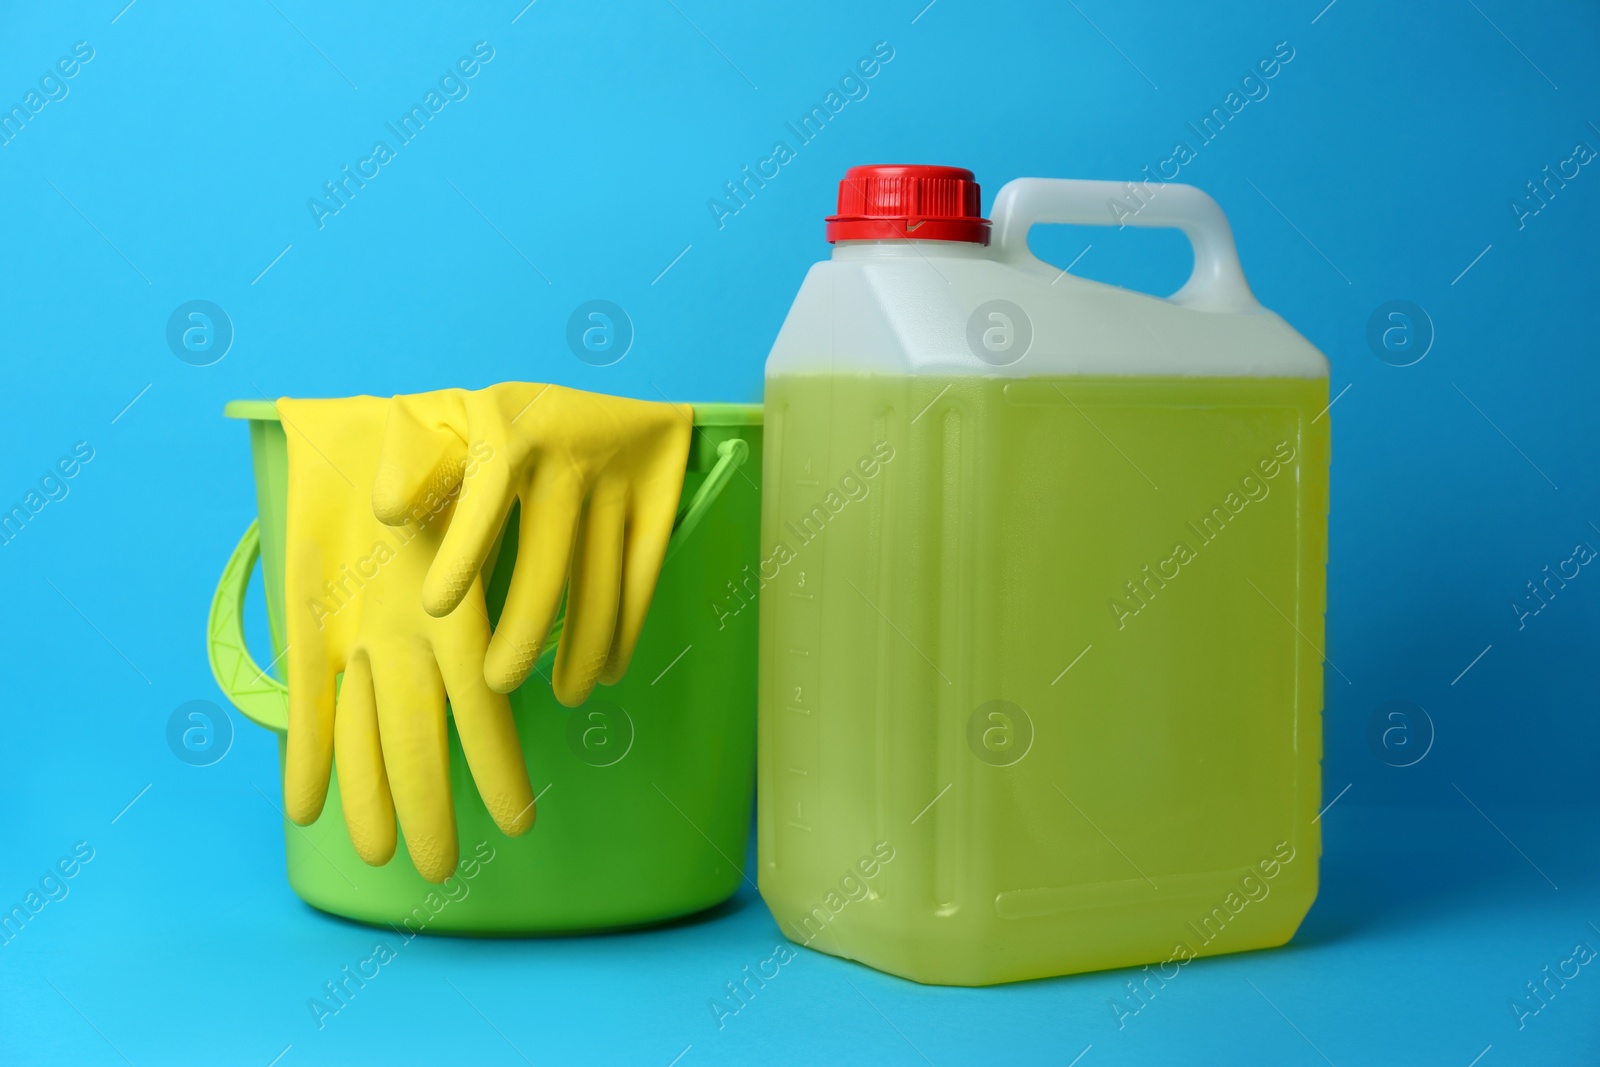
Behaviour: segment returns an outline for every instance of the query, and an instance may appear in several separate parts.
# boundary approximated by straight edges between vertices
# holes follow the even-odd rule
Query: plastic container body
[[[787,937],[925,983],[978,985],[1145,963],[1168,980],[1188,958],[1282,944],[1293,935],[1316,894],[1329,447],[1326,359],[1249,294],[1221,210],[1198,189],[1166,185],[1134,222],[1183,227],[1196,245],[1196,276],[1165,300],[1073,277],[1032,257],[1025,236],[1033,222],[1104,223],[1112,183],[1022,180],[1000,191],[991,245],[937,241],[843,242],[809,273],[767,362],[758,795],[760,889]]]
[[[513,840],[497,830],[472,783],[453,724],[450,731],[451,775],[463,864],[441,888],[418,875],[403,845],[384,867],[369,867],[356,855],[345,828],[335,774],[322,815],[307,828],[284,822],[288,880],[297,895],[320,910],[413,933],[504,934],[570,933],[654,923],[714,906],[736,891],[748,840],[754,773],[756,618],[720,620],[707,610],[757,545],[762,428],[759,408],[743,405],[699,405],[682,500],[697,503],[664,565],[631,669],[619,685],[600,688],[584,706],[567,710],[550,693],[547,663],[510,697],[538,804],[535,828]],[[249,418],[257,482],[259,547],[274,653],[283,651],[283,582],[287,444],[271,403],[230,404],[229,415]],[[212,660],[220,683],[242,711],[278,732],[280,760],[283,752],[283,686],[253,670],[237,627],[256,537],[248,533],[225,574],[211,620]],[[489,616],[498,619],[514,564],[517,525],[513,515],[488,592]]]

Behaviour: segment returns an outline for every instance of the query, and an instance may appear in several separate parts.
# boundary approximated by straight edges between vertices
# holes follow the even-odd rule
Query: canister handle
[[[1198,187],[1172,183],[1147,183],[1137,188],[1143,202],[1131,196],[1127,183],[1094,180],[1023,178],[1011,181],[998,192],[991,213],[991,245],[1002,259],[1018,261],[1034,258],[1027,245],[1027,233],[1033,225],[1043,223],[1112,226],[1130,225],[1183,230],[1194,248],[1194,269],[1186,284],[1166,299],[1188,307],[1214,312],[1247,313],[1261,310],[1243,274],[1229,223],[1217,203]]]

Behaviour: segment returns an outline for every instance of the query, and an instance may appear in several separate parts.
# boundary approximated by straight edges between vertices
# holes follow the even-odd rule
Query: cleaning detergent
[[[1026,243],[1033,223],[1105,224],[1118,183],[1023,178],[1004,187],[985,221],[971,172],[947,167],[855,167],[841,184],[839,213],[827,223],[834,255],[810,270],[767,362],[758,769],[760,891],[792,940],[926,983],[977,985],[1265,947],[1289,940],[1316,895],[1329,429],[1326,359],[1250,294],[1222,211],[1197,188],[1164,185],[1129,223],[1182,228],[1195,246],[1195,272],[1180,291],[1165,300],[1083,279],[1035,259]]]

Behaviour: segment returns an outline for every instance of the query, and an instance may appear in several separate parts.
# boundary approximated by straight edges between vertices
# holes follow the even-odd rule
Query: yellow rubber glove
[[[482,675],[493,690],[507,694],[523,682],[537,661],[566,589],[566,619],[551,680],[556,698],[571,708],[583,703],[598,680],[614,685],[629,665],[655,588],[681,492],[693,421],[692,407],[627,399],[541,384],[507,383],[473,392],[458,389],[393,399],[371,505],[381,520],[392,524],[458,485],[466,486],[422,589],[421,603],[431,615],[451,618],[504,526],[513,501],[521,500],[518,555],[504,608],[483,664]]]
[[[414,866],[429,882],[443,882],[457,866],[458,849],[449,773],[446,695],[474,781],[501,830],[515,837],[534,821],[533,796],[508,700],[485,685],[481,668],[490,637],[482,581],[475,575],[462,587],[463,608],[443,619],[421,609],[421,589],[456,501],[449,493],[392,527],[375,520],[370,495],[390,401],[370,396],[336,400],[280,400],[277,406],[288,439],[289,481],[286,577],[289,726],[284,786],[286,814],[302,826],[317,819],[324,802],[332,759],[337,763],[345,820],[358,855],[371,866],[387,863],[396,848],[396,810]],[[335,697],[336,675],[345,675]]]

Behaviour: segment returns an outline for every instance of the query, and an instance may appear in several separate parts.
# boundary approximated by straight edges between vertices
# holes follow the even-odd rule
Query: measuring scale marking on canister
[[[819,641],[820,616],[815,593],[808,588],[804,562],[800,561],[792,576],[786,576],[779,590],[772,591],[790,600],[785,629],[783,686],[789,697],[784,703],[786,743],[785,781],[781,791],[786,825],[799,833],[811,834],[814,828],[808,821],[815,806],[819,777],[816,772],[817,742],[814,708],[808,705],[809,694],[814,693],[817,687],[815,650]],[[822,484],[816,476],[814,459],[799,455],[800,471],[780,475],[794,490],[785,497],[797,497],[807,492],[816,493]]]
[[[1195,247],[1194,275],[1166,300],[1078,278],[1031,256],[1025,238],[1033,223],[1105,224],[1117,183],[1023,179],[1004,187],[985,221],[971,173],[957,168],[869,167],[850,171],[828,230],[834,254],[810,271],[767,361],[759,750],[759,887],[785,934],[798,942],[928,983],[983,984],[1277,945],[1291,937],[1316,893],[1328,458],[1327,360],[1254,297],[1242,275],[1226,220],[1211,198],[1190,186],[1164,185],[1129,223],[1182,228]]]

